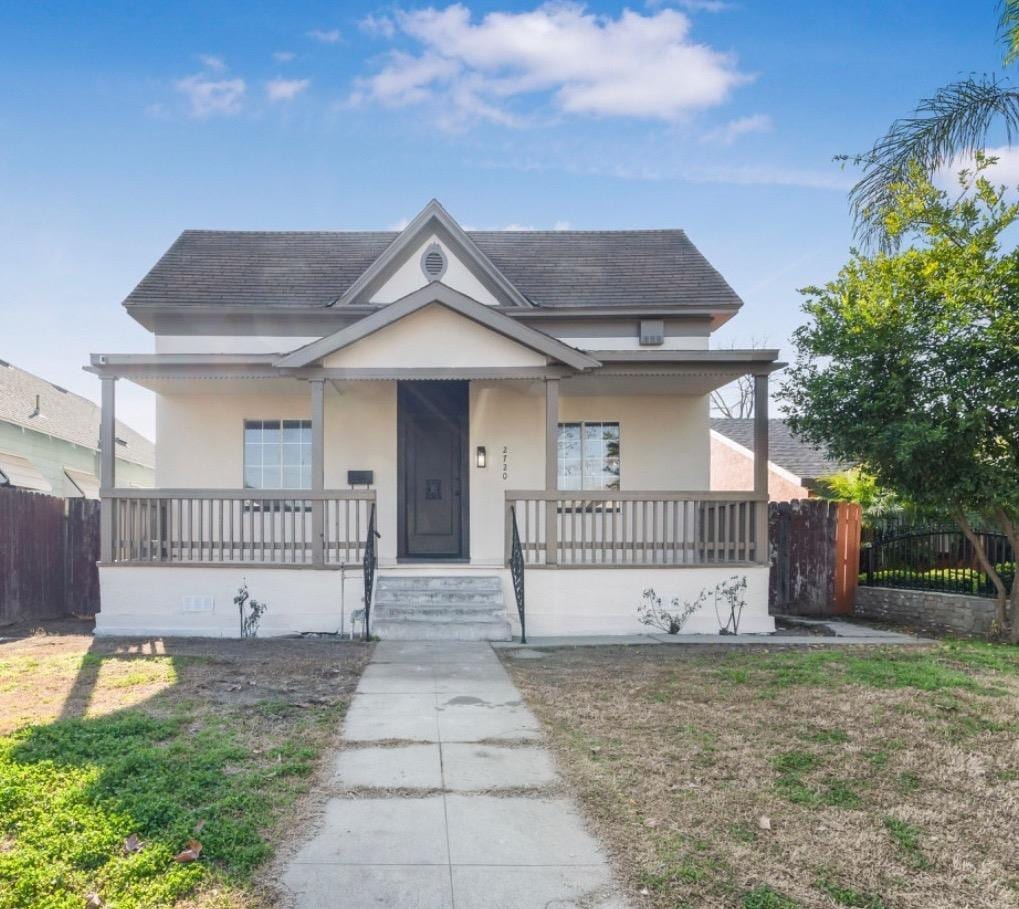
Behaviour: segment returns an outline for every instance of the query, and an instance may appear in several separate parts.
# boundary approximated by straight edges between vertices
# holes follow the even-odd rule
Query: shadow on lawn
[[[149,639],[127,642],[94,640],[82,658],[56,721],[22,728],[0,741],[0,908],[41,905],[81,907],[90,891],[122,908],[171,905],[207,877],[242,887],[270,850],[265,836],[279,810],[297,796],[344,709],[366,654],[364,648],[327,642],[298,641],[202,642]],[[123,701],[124,689],[137,686],[146,692],[143,699],[98,716],[85,715],[99,709],[108,683]],[[182,865],[173,859],[198,829],[203,848],[201,861]],[[135,834],[145,845],[140,851],[125,850],[125,839]]]

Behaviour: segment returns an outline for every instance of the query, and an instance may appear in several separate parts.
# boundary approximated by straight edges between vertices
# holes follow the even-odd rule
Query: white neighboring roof
[[[93,474],[89,472],[67,467],[65,467],[64,472],[67,477],[84,498],[98,500],[100,497],[100,483],[98,478]]]
[[[0,485],[8,485],[48,493],[52,493],[52,485],[38,469],[25,456],[0,451]]]

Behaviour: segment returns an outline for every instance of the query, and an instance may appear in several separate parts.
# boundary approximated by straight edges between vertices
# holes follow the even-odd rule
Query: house
[[[768,424],[769,451],[768,474],[768,492],[770,501],[788,501],[816,496],[820,479],[848,469],[853,466],[831,458],[822,450],[795,436],[786,422],[780,419],[769,419]],[[754,489],[754,419],[712,418],[711,423],[711,489]]]
[[[185,231],[126,299],[126,312],[154,335],[154,353],[94,354],[87,368],[101,378],[104,438],[112,434],[117,381],[129,380],[155,392],[157,421],[156,489],[145,492],[121,488],[113,461],[103,460],[102,603],[96,633],[238,634],[233,598],[242,583],[267,607],[261,635],[346,629],[367,588],[375,632],[384,637],[504,637],[519,632],[517,591],[524,594],[527,630],[534,635],[646,631],[635,616],[645,587],[686,600],[736,574],[748,578],[742,632],[769,632],[766,498],[768,375],[779,366],[775,350],[712,350],[709,336],[739,311],[742,301],[681,231],[466,231],[434,200],[400,232],[271,232]],[[710,490],[709,392],[746,374],[753,375],[760,421],[753,491]],[[720,622],[711,606],[692,616],[687,630],[716,633]]]
[[[0,485],[24,488],[63,497],[99,498],[99,451],[100,409],[95,403],[17,367],[5,360],[0,360]],[[154,448],[151,442],[119,421],[115,431],[117,472],[124,486],[151,487],[154,481]]]

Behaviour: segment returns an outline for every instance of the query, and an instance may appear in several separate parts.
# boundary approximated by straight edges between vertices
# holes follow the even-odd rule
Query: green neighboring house
[[[99,443],[100,409],[97,404],[0,359],[0,485],[26,488],[62,497],[99,498]],[[116,469],[118,486],[149,488],[154,484],[154,444],[118,420],[116,426],[117,458]]]

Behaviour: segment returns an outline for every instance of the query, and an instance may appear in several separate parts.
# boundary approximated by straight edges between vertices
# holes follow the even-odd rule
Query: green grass
[[[925,870],[931,865],[923,853],[920,842],[922,831],[917,827],[892,816],[885,816],[884,824],[893,842],[906,862],[917,870]]]
[[[887,904],[881,897],[846,886],[839,885],[827,877],[823,877],[818,881],[817,888],[839,905],[856,909],[888,909]]]
[[[279,747],[264,761],[241,739],[240,721],[219,716],[197,724],[188,716],[155,717],[131,708],[106,717],[68,720],[26,728],[0,740],[0,835],[10,846],[0,852],[0,908],[82,909],[87,892],[99,891],[106,905],[120,909],[152,909],[173,904],[209,875],[227,882],[244,882],[270,851],[263,834],[280,804],[296,794],[293,780],[308,775],[315,752],[298,741]],[[199,837],[204,847],[201,862],[177,865],[172,857],[183,848],[199,820],[206,822]],[[139,853],[126,854],[122,842],[134,833],[146,844]]]
[[[741,902],[742,909],[799,909],[801,904],[766,885],[762,885],[745,893]]]

